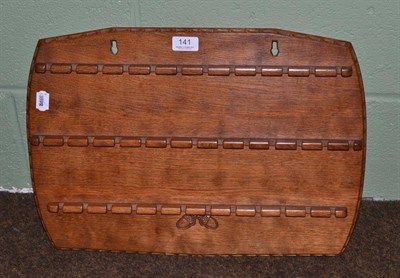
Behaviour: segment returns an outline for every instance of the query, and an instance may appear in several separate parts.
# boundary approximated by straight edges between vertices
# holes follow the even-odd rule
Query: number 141
[[[179,39],[179,44],[182,45],[190,45],[190,39]]]

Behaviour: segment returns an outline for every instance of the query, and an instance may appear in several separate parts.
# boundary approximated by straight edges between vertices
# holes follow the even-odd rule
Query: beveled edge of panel
[[[345,250],[353,233],[357,219],[358,219],[361,202],[363,191],[365,174],[366,160],[367,138],[367,121],[366,102],[364,89],[363,80],[359,63],[354,49],[351,43],[349,41],[346,45],[350,51],[353,64],[352,67],[348,67],[348,68],[341,71],[342,76],[351,76],[354,67],[356,74],[359,91],[359,95],[362,106],[362,139],[353,141],[353,149],[356,151],[361,151],[362,153],[361,171],[360,182],[358,185],[358,194],[357,203],[353,218],[352,223],[345,242],[342,248],[338,254],[342,254]],[[346,215],[347,217],[347,210]]]

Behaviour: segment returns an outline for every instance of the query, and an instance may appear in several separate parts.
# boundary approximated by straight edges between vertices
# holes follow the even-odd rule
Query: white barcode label
[[[175,51],[198,51],[199,49],[199,41],[198,37],[187,37],[175,36],[173,37],[172,38],[172,50]]]
[[[40,91],[36,93],[36,109],[43,112],[49,110],[49,94],[45,91]]]

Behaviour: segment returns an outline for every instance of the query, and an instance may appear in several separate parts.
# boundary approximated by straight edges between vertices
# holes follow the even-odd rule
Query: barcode
[[[44,105],[44,97],[41,93],[39,96],[39,104],[37,104],[41,107],[45,106]]]
[[[50,95],[45,91],[38,91],[36,94],[36,109],[43,112],[49,110],[49,101]]]

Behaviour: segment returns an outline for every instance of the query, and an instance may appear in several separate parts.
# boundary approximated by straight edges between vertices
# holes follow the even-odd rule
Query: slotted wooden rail
[[[39,40],[32,63],[28,87],[28,133],[32,177],[39,214],[50,238],[57,248],[177,254],[218,255],[336,255],[342,253],[354,228],[362,190],[366,147],[365,102],[361,74],[353,48],[349,42],[273,29],[188,29],[166,28],[112,28]]]

